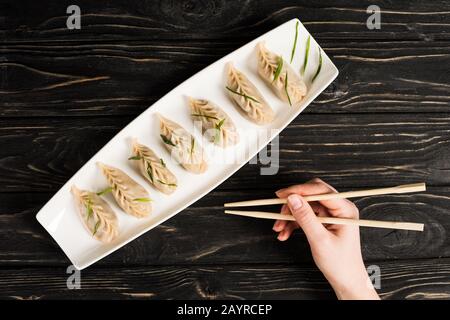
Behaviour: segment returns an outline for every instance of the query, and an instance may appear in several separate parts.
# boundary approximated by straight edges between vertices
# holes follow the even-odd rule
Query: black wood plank
[[[272,197],[272,191],[250,190],[245,192],[225,191],[215,191],[166,222],[101,261],[96,265],[113,266],[185,264],[193,265],[221,263],[292,263],[311,262],[310,250],[303,234],[299,230],[290,241],[282,243],[276,240],[276,234],[271,230],[273,221],[254,219],[224,215],[222,204],[231,200],[239,200]],[[362,218],[380,220],[423,222],[426,226],[424,232],[393,231],[388,229],[361,228],[362,250],[366,261],[393,259],[444,257],[450,257],[450,241],[447,235],[450,231],[449,206],[450,208],[450,188],[433,188],[426,193],[407,195],[393,195],[361,198],[355,201],[360,210]],[[37,211],[49,198],[49,194],[0,193],[0,264],[4,266],[41,265],[68,265],[69,261],[56,244],[34,218]],[[264,210],[275,210],[280,208],[275,207]],[[216,232],[219,225],[221,232]]]
[[[134,268],[92,268],[81,272],[80,284],[82,288],[69,290],[66,283],[68,275],[65,268],[48,268],[0,269],[0,298],[7,299],[84,299],[88,298],[107,299],[266,299],[335,299],[335,296],[327,282],[316,268],[308,265],[263,265],[236,265],[189,267],[177,266]],[[381,287],[378,291],[382,299],[448,299],[450,295],[450,259],[437,259],[435,260],[410,260],[394,262],[376,262],[381,272]]]
[[[433,299],[450,298],[449,192],[450,124],[449,111],[450,3],[446,1],[374,1],[359,3],[352,1],[236,1],[138,1],[118,0],[106,3],[78,0],[82,13],[82,30],[66,30],[66,9],[70,1],[43,3],[28,1],[3,1],[0,5],[0,266],[0,298],[155,298],[237,298],[288,298],[292,299],[335,298],[329,286],[313,265],[305,237],[300,231],[287,243],[279,243],[271,229],[272,222],[223,215],[222,204],[231,200],[269,197],[276,188],[319,176],[342,189],[385,186],[425,180],[433,187],[426,194],[368,197],[356,200],[363,218],[425,222],[424,233],[361,228],[363,254],[367,262],[382,267],[382,298]],[[67,290],[65,267],[70,263],[56,244],[35,220],[34,215],[59,187],[122,127],[173,87],[207,65],[259,35],[294,17],[299,17],[340,69],[340,77],[281,135],[279,175],[259,176],[259,165],[247,165],[212,193],[178,215],[83,272],[81,290]],[[366,6],[378,3],[382,10],[382,30],[366,29]],[[219,224],[223,232],[214,232]]]
[[[318,115],[304,114],[298,117],[288,128],[281,133],[279,152],[280,166],[278,174],[271,176],[260,176],[260,165],[246,165],[222,185],[219,189],[250,189],[261,188],[272,189],[306,180],[318,176],[339,187],[387,186],[414,181],[426,181],[431,185],[448,185],[450,181],[449,161],[450,143],[449,135],[450,117],[446,114],[423,114],[419,117],[413,114],[398,114],[394,116],[387,114]],[[56,191],[99,149],[117,132],[132,119],[128,117],[100,117],[96,118],[16,118],[0,121],[0,192],[49,192]]]
[[[44,5],[32,0],[18,2],[9,0],[3,3],[2,10],[4,25],[0,35],[9,42],[50,41],[72,41],[79,38],[88,41],[155,39],[171,39],[175,38],[194,39],[211,39],[252,38],[294,17],[299,17],[318,39],[416,39],[428,41],[436,39],[450,39],[450,4],[446,1],[374,1],[360,2],[331,0],[316,2],[302,0],[276,1],[232,1],[226,0],[204,1],[132,1],[126,0],[103,3],[85,0],[76,3],[81,9],[82,18],[81,30],[68,30],[66,26],[67,17],[66,8],[74,2],[68,0],[48,2]],[[381,30],[369,30],[366,25],[366,21],[369,16],[366,12],[367,6],[376,4],[382,9]]]
[[[0,50],[4,57],[0,65],[4,78],[1,89],[0,106],[0,117],[41,116],[78,116],[137,115],[182,81],[221,57],[241,46],[244,42],[197,42],[180,40],[168,42],[154,41],[150,44],[141,42],[109,44],[94,43],[84,44],[27,44],[3,46]],[[307,109],[306,113],[321,113],[428,112],[449,112],[450,42],[339,42],[323,41],[322,45],[340,70],[339,78]]]

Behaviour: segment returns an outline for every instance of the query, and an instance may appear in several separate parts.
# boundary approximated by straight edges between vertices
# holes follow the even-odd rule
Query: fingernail
[[[273,229],[275,231],[277,231],[279,223],[277,220],[274,224]]]
[[[284,191],[286,190],[286,188],[282,188],[284,189],[281,189],[275,192],[276,195],[278,195]]]
[[[284,241],[284,232],[280,232],[277,238],[279,241]]]
[[[298,195],[292,194],[294,195],[289,195],[288,199],[288,203],[291,209],[293,210],[297,210],[301,208],[303,204],[302,201]]]

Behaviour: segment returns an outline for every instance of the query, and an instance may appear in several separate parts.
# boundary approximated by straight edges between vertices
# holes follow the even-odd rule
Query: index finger
[[[279,198],[287,198],[291,194],[295,193],[303,196],[310,195],[314,195],[330,193],[337,193],[337,190],[320,179],[316,178],[303,184],[296,185],[277,191],[276,194]],[[355,205],[350,201],[346,199],[334,199],[330,200],[324,200],[318,201],[320,204],[327,208],[330,213],[335,216],[350,217],[354,218],[358,216],[358,211]]]

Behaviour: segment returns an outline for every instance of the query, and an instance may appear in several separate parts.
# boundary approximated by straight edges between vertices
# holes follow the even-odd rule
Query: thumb
[[[309,242],[313,242],[320,241],[323,237],[327,235],[327,231],[323,225],[319,221],[316,215],[311,207],[307,201],[306,201],[300,196],[296,194],[291,194],[287,199],[290,210],[299,225],[303,230],[307,237]]]

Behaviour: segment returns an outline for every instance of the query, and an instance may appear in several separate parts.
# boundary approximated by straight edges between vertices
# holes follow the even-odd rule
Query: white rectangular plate
[[[290,59],[297,19],[293,19],[265,34],[233,52],[204,69],[178,86],[145,111],[121,131],[76,173],[52,198],[37,214],[37,219],[56,241],[77,269],[81,270],[101,259],[146,232],[170,218],[205,195],[229,177],[253,157],[266,145],[321,93],[338,76],[338,70],[326,54],[322,52],[323,62],[321,72],[312,85],[311,79],[317,69],[319,58],[319,46],[311,36],[311,42],[308,67],[303,78],[308,87],[308,94],[299,106],[292,107],[278,99],[257,74],[256,44],[264,40],[269,50],[282,55],[286,61]],[[219,148],[208,142],[202,144],[209,157],[209,167],[206,173],[198,175],[189,173],[171,160],[160,139],[158,120],[155,113],[159,113],[179,123],[196,137],[197,141],[203,140],[199,131],[194,129],[186,101],[186,96],[211,100],[222,108],[231,117],[240,133],[241,140],[238,145],[224,149]],[[125,214],[116,204],[110,194],[105,197],[118,216],[120,229],[119,235],[112,243],[104,244],[97,241],[85,230],[76,211],[70,188],[74,184],[80,188],[95,191],[104,189],[107,184],[96,164],[97,160],[115,166],[123,170],[139,183],[147,188],[153,201],[153,211],[150,217],[139,219]],[[276,113],[275,121],[263,127],[258,126],[243,118],[229,98],[225,89],[225,64],[230,61],[250,78],[264,96]],[[178,189],[171,195],[165,195],[152,188],[137,172],[128,159],[131,153],[130,139],[135,136],[140,142],[149,146],[165,159],[168,166],[178,178]],[[299,22],[297,49],[292,66],[297,72],[302,65],[305,53],[305,46],[309,33]],[[255,132],[261,128],[269,130],[269,134],[260,136],[248,133]],[[222,161],[227,157],[231,157],[236,154],[240,156],[240,161]]]

